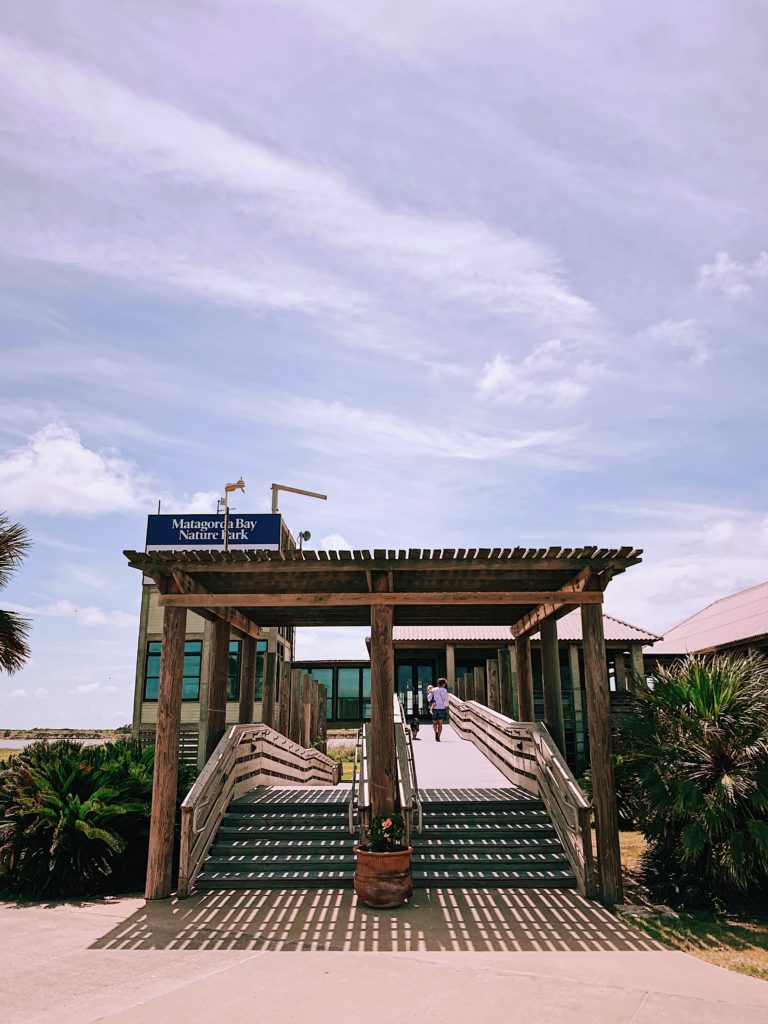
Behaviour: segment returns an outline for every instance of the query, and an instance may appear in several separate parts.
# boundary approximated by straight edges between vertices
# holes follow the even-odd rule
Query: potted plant
[[[412,848],[404,844],[405,824],[402,814],[397,813],[373,817],[366,831],[366,844],[355,847],[356,865],[354,880],[354,889],[359,899],[368,906],[380,908],[391,908],[401,905],[412,893],[411,865]]]

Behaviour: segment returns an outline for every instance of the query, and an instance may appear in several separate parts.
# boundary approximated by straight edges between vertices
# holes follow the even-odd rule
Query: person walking
[[[432,690],[433,705],[433,726],[436,741],[440,742],[443,725],[446,717],[449,701],[449,696],[447,686],[447,680],[441,677],[437,681],[437,686]]]

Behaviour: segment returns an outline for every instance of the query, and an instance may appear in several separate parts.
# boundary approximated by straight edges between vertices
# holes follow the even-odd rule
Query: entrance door
[[[420,717],[427,717],[427,701],[426,694],[427,686],[435,683],[435,661],[420,660],[409,662],[398,662],[396,673],[396,689],[405,711],[406,717],[410,719],[416,715]]]

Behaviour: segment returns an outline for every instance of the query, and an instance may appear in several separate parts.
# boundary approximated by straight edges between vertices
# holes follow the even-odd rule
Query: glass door
[[[427,704],[427,686],[435,683],[435,661],[419,660],[398,663],[396,673],[396,689],[405,711],[406,717],[410,719],[416,716],[421,718],[428,717]]]

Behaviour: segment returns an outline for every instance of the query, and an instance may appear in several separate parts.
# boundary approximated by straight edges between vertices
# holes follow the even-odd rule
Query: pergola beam
[[[183,571],[176,569],[169,574],[178,593],[169,592],[168,576],[162,573],[153,576],[159,591],[158,603],[162,607],[176,607],[187,608],[213,622],[223,620],[229,623],[231,627],[246,637],[257,639],[262,637],[262,628],[236,609],[226,605],[211,604],[208,600],[218,595],[211,595],[209,591]],[[200,599],[200,604],[184,604],[184,598]],[[166,604],[166,600],[173,597],[180,599],[178,604]]]
[[[207,608],[212,609],[236,607],[272,608],[283,607],[316,607],[402,605],[406,606],[467,605],[545,605],[555,607],[602,603],[603,597],[601,592],[520,591],[397,592],[393,593],[368,592],[294,593],[218,593],[214,594],[203,591],[180,594],[161,594],[158,601],[161,607]]]
[[[544,621],[552,616],[561,617],[578,605],[593,604],[601,604],[603,599],[602,590],[586,590],[587,583],[593,578],[591,567],[586,567],[572,580],[561,587],[556,596],[557,600],[544,597],[537,608],[526,614],[511,627],[511,632],[514,637],[529,635],[539,629]]]

